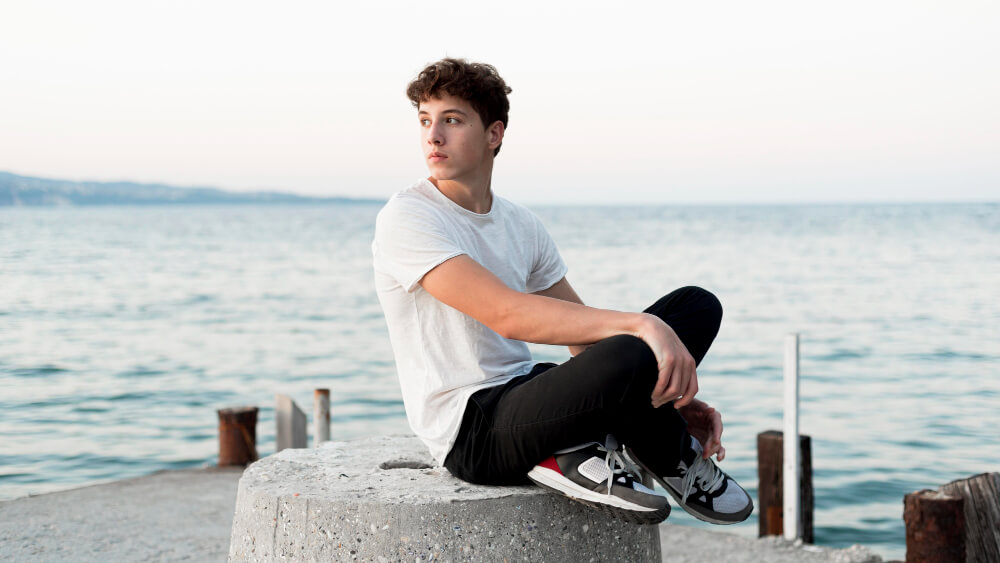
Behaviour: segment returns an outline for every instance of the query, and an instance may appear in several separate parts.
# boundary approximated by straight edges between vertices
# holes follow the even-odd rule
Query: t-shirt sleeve
[[[390,275],[408,292],[413,291],[425,274],[446,260],[465,253],[448,235],[443,223],[433,211],[418,204],[400,199],[390,201],[377,216],[373,249],[375,268]]]
[[[532,293],[547,289],[561,280],[566,274],[568,269],[561,257],[554,241],[540,220],[535,215],[531,214],[535,228],[535,234],[536,252],[532,271],[528,278],[525,292]]]

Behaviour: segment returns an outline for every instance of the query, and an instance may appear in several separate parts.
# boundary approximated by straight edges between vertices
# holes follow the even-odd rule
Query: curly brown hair
[[[467,101],[478,114],[485,128],[497,121],[501,121],[506,129],[508,123],[509,103],[507,96],[512,90],[506,84],[493,66],[483,63],[469,62],[463,59],[445,58],[426,66],[413,81],[409,83],[406,93],[414,107],[419,108],[420,103],[440,96],[442,92]],[[500,146],[494,150],[494,155],[498,154]]]

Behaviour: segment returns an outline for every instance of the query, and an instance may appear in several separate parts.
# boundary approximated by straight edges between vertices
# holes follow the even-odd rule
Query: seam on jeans
[[[480,404],[470,398],[470,402],[472,402],[478,412],[478,418],[486,424],[488,431],[492,431],[494,428],[492,417],[488,416],[486,412]]]
[[[638,377],[639,378],[644,376],[638,372],[640,371],[637,368],[631,372],[629,379],[624,388],[621,394],[617,399],[617,404],[622,405],[626,405],[626,398],[630,395],[632,387],[636,385]],[[658,371],[654,376],[653,388],[655,389],[658,379]],[[658,369],[655,365],[653,369]]]

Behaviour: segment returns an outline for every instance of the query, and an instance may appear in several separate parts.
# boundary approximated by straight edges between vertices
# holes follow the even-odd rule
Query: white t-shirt
[[[464,253],[493,273],[513,290],[532,293],[549,288],[565,276],[567,268],[541,221],[525,208],[494,195],[491,210],[485,214],[473,213],[450,200],[425,178],[394,195],[377,216],[373,251],[376,289],[387,323],[408,420],[413,432],[423,440],[438,463],[443,462],[457,436],[468,398],[476,391],[499,384],[529,372],[533,364],[527,345],[521,341],[506,339],[479,322],[434,298],[418,284],[425,274],[448,259]]]

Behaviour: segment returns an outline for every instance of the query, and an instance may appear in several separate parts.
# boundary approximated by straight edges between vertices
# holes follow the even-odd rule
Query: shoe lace
[[[598,450],[606,453],[605,458],[605,463],[609,471],[607,486],[608,495],[610,494],[614,481],[619,478],[624,477],[626,485],[630,485],[632,480],[641,482],[641,469],[623,454],[623,447],[620,447],[616,439],[612,434],[607,434],[604,446],[598,444]]]
[[[682,503],[686,502],[691,491],[696,488],[699,481],[703,486],[703,490],[709,493],[713,492],[721,486],[725,479],[725,475],[710,459],[705,459],[699,454],[697,454],[693,463],[688,467],[681,484],[683,490]]]

